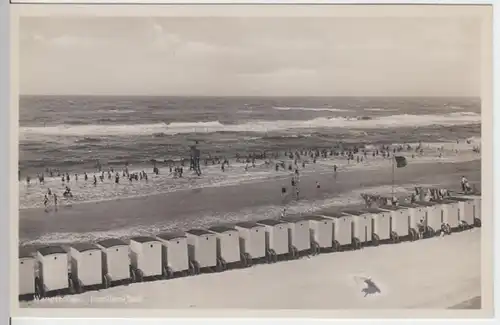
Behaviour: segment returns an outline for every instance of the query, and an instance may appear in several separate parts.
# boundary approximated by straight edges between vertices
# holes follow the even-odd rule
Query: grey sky
[[[20,94],[106,94],[165,95],[226,95],[385,96],[480,96],[480,20],[471,18],[234,18],[83,18],[29,17],[20,19]]]

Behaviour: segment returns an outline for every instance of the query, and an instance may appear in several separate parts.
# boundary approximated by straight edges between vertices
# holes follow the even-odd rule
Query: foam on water
[[[444,115],[414,115],[406,114],[378,117],[370,119],[360,119],[340,117],[327,118],[323,117],[305,121],[299,120],[255,121],[239,124],[224,124],[218,121],[202,122],[140,124],[120,125],[64,125],[40,127],[20,127],[20,139],[36,140],[37,136],[45,135],[52,136],[108,136],[112,135],[129,136],[134,136],[160,134],[170,135],[192,133],[235,132],[261,132],[282,131],[298,129],[328,128],[332,127],[343,128],[383,128],[406,127],[418,127],[436,125],[444,126],[472,124],[481,122],[481,115],[471,112],[456,112]]]
[[[350,110],[342,109],[331,108],[327,107],[323,108],[303,107],[273,107],[273,109],[278,110],[282,110],[287,111],[292,110],[311,111],[321,111],[340,112],[345,112]]]
[[[95,202],[146,196],[177,191],[236,185],[251,182],[257,182],[268,179],[277,179],[288,180],[291,176],[290,171],[281,170],[276,173],[274,163],[267,165],[259,161],[254,168],[250,166],[245,172],[245,164],[232,162],[223,173],[218,165],[202,167],[203,175],[199,176],[187,170],[183,178],[174,178],[167,168],[160,168],[160,175],[150,174],[151,167],[131,166],[131,172],[148,171],[149,181],[132,181],[122,178],[119,184],[115,184],[113,176],[109,181],[106,174],[104,182],[99,181],[95,187],[91,182],[94,175],[99,176],[99,174],[89,173],[89,180],[85,182],[81,174],[78,182],[74,181],[74,175],[71,175],[71,181],[69,185],[74,195],[72,199],[68,200],[59,195],[64,191],[66,183],[62,183],[60,177],[46,177],[44,186],[37,184],[35,179],[28,187],[24,181],[19,183],[20,209],[43,207],[43,198],[48,188],[60,196],[59,205],[72,205],[87,202]],[[412,152],[402,152],[398,154],[408,157],[409,163],[414,164],[442,162],[464,162],[479,159],[479,155],[470,150],[474,143],[468,144],[464,143],[457,147],[456,143],[442,143],[426,144],[423,156],[417,155],[411,159]],[[346,158],[339,157],[319,158],[316,164],[307,163],[305,168],[299,168],[301,175],[307,175],[311,173],[328,174],[332,172],[334,164],[338,166],[339,172],[361,170],[375,170],[390,166],[392,160],[380,157],[373,157],[369,155],[361,163],[347,162]],[[440,159],[438,151],[442,146],[446,151]],[[461,151],[455,152],[456,147]],[[285,160],[288,165],[291,161]]]

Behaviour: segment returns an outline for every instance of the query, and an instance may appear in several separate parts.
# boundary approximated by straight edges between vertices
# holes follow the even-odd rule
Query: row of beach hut
[[[199,274],[205,270],[218,272],[237,267],[247,267],[259,262],[274,263],[281,259],[293,259],[305,255],[313,255],[328,251],[338,251],[350,249],[359,249],[367,245],[376,246],[385,242],[396,243],[403,240],[416,240],[422,237],[432,237],[439,233],[449,233],[481,225],[481,196],[462,195],[435,202],[421,202],[374,208],[352,209],[326,209],[307,216],[260,220],[256,222],[243,222],[230,226],[216,226],[206,229],[192,229],[185,232],[174,232],[159,234],[153,237],[142,236],[131,238],[128,243],[119,239],[106,239],[94,244],[80,243],[71,245],[68,250],[59,245],[39,248],[34,255],[19,253],[19,296],[21,300],[71,293],[79,293],[85,290],[106,288],[123,283],[129,283]]]

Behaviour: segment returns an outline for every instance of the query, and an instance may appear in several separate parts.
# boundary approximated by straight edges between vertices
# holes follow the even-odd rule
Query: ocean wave
[[[285,111],[292,110],[311,111],[321,111],[340,112],[345,112],[350,110],[341,109],[329,108],[322,108],[302,107],[273,107],[273,109],[278,110],[287,110]]]
[[[365,108],[362,110],[367,111],[375,111],[390,112],[394,112],[399,110],[397,109],[380,108]]]
[[[255,121],[239,124],[224,124],[218,121],[204,122],[187,122],[144,124],[110,125],[64,125],[40,127],[20,127],[20,137],[47,136],[136,136],[169,135],[195,133],[238,132],[261,132],[282,131],[300,129],[331,128],[331,127],[342,128],[367,129],[380,128],[437,126],[448,126],[481,123],[481,115],[473,112],[455,112],[450,114],[438,115],[417,115],[405,114],[370,118],[372,119],[339,117],[327,118],[317,118],[305,121],[299,120]]]

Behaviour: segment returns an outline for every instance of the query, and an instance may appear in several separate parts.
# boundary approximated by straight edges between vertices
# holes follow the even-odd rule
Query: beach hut
[[[36,258],[39,272],[39,276],[35,280],[35,284],[36,294],[40,297],[44,297],[48,294],[59,293],[57,292],[65,291],[74,292],[74,284],[69,277],[68,266],[68,253],[60,246],[48,246],[37,249]]]
[[[138,236],[130,239],[129,248],[130,246],[130,258],[132,270],[132,277],[134,282],[136,281],[140,282],[148,278],[160,277],[163,275],[162,256],[162,245],[156,238],[145,236]]]
[[[409,232],[411,240],[415,240],[420,238],[419,225],[421,219],[425,223],[427,215],[426,208],[423,206],[413,203],[402,203],[397,206],[408,209],[408,216]]]
[[[368,208],[363,210],[371,216],[372,242],[372,244],[376,246],[385,241],[392,239],[392,240],[397,242],[398,238],[393,238],[391,231],[391,212],[377,208]]]
[[[185,233],[181,232],[166,232],[168,233],[163,233],[156,236],[162,244],[162,253],[163,275],[168,278],[172,278],[177,274],[187,275],[190,270],[194,271],[192,265],[190,268],[187,237]]]
[[[332,250],[338,251],[344,247],[353,245],[353,237],[352,232],[353,224],[353,220],[351,215],[342,213],[341,211],[332,209],[327,209],[317,213],[324,217],[333,221],[332,238],[333,236],[332,245]]]
[[[276,262],[280,257],[284,256],[288,256],[289,252],[289,243],[288,226],[287,222],[279,220],[273,219],[265,219],[256,222],[262,226],[265,234],[265,245],[267,256],[270,262]]]
[[[466,195],[458,194],[453,197],[471,199],[473,202],[473,207],[474,225],[478,227],[482,226],[481,225],[481,195],[480,193],[478,194],[468,194]]]
[[[305,252],[309,252],[311,248],[310,231],[309,222],[300,217],[294,217],[291,216],[280,219],[288,223],[288,229],[290,250],[292,258],[297,257],[301,254]]]
[[[450,197],[447,199],[456,203],[458,207],[458,218],[459,226],[465,228],[472,227],[475,223],[475,215],[474,217],[475,209],[475,203],[473,199],[462,197]]]
[[[75,285],[76,292],[80,292],[87,287],[95,287],[103,285],[102,270],[102,253],[97,245],[86,243],[78,243],[71,246],[69,250],[70,255],[71,275]]]
[[[396,242],[403,238],[404,238],[410,235],[410,212],[408,208],[398,205],[394,206],[395,205],[383,206],[379,208],[390,212],[390,225],[391,239]],[[414,234],[416,238],[416,233],[414,233]]]
[[[240,247],[240,251],[243,257],[243,264],[246,266],[252,265],[253,261],[260,260],[266,257],[266,232],[264,226],[253,222],[242,222],[236,224],[235,227],[239,234]]]
[[[454,230],[462,227],[459,216],[460,212],[459,210],[459,206],[458,202],[451,200],[446,199],[440,200],[433,201],[440,205],[442,217],[441,218],[441,226],[440,231],[444,231],[445,233],[450,234]]]
[[[349,209],[341,212],[348,214],[352,216],[353,225],[352,230],[352,234],[354,246],[358,248],[372,241],[372,234],[373,232],[372,227],[371,214],[364,210]]]
[[[189,260],[193,263],[195,275],[197,274],[203,269],[211,269],[217,267],[217,248],[216,235],[208,230],[202,229],[191,229],[186,232],[187,239]]]
[[[333,220],[331,219],[316,215],[308,216],[303,218],[309,222],[310,235],[311,241],[311,245],[315,253],[319,253],[321,249],[325,249],[330,250],[333,245]]]
[[[218,263],[217,267],[219,271],[224,270],[230,265],[240,264],[243,258],[240,253],[239,233],[236,229],[232,227],[224,226],[223,225],[210,227],[208,230],[216,234],[216,244]]]
[[[35,287],[35,257],[26,250],[21,249],[19,252],[19,300],[32,300],[36,292]]]
[[[103,283],[105,287],[111,287],[112,285],[131,280],[132,276],[129,252],[129,244],[119,239],[111,238],[97,242],[97,247],[99,247],[102,253],[102,265]]]
[[[431,201],[419,201],[415,203],[423,208],[425,212],[424,224],[426,229],[426,235],[430,237],[435,235],[440,232],[442,227],[444,223],[444,218],[442,212],[441,205],[435,202]]]

